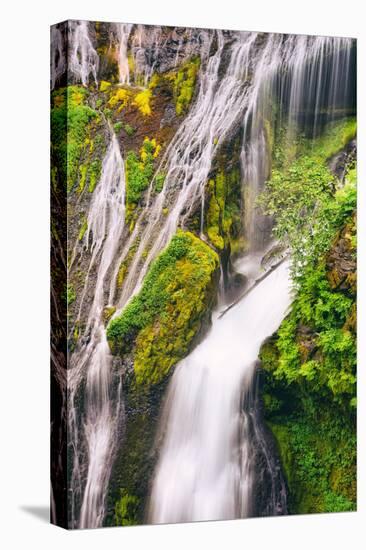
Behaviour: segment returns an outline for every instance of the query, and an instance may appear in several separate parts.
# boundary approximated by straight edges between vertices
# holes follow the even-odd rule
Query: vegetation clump
[[[151,139],[145,137],[138,156],[134,151],[128,151],[126,158],[126,194],[127,204],[132,211],[140,200],[142,194],[147,188],[152,179],[154,171],[155,160],[158,156],[162,147],[157,142],[155,138]]]
[[[178,116],[186,113],[191,103],[194,93],[197,76],[200,66],[200,57],[195,57],[180,67],[178,71],[169,76],[173,83],[173,90],[176,109],[176,112]]]
[[[216,249],[221,251],[226,247],[230,246],[231,252],[236,253],[241,226],[240,207],[238,204],[238,194],[240,198],[240,175],[238,169],[234,169],[226,174],[221,170],[217,173],[215,179],[210,179],[207,186],[208,194],[208,206],[206,216],[206,229],[209,240]]]
[[[138,93],[135,97],[133,103],[138,109],[143,116],[150,116],[152,113],[151,104],[150,104],[152,96],[152,92],[149,88]]]
[[[82,87],[74,86],[70,86],[59,90],[52,95],[51,126],[52,139],[51,150],[54,157],[54,166],[56,166],[60,180],[65,183],[67,191],[71,192],[78,178],[79,173],[83,178],[83,171],[79,172],[79,166],[81,162],[82,155],[86,148],[90,146],[89,136],[91,135],[92,124],[99,124],[99,118],[97,112],[87,105],[85,102],[89,94],[88,90]]]
[[[277,212],[275,231],[276,236],[291,249],[294,265],[295,295],[291,310],[274,337],[262,347],[260,356],[265,374],[264,393],[265,417],[275,436],[289,487],[290,513],[330,512],[354,510],[356,499],[356,456],[355,436],[356,374],[356,325],[355,321],[356,273],[356,187],[355,168],[350,164],[343,186],[334,176],[327,165],[328,159],[336,153],[355,135],[354,121],[344,121],[332,126],[310,146],[304,140],[298,153],[290,161],[282,155],[282,171],[277,164],[272,173],[272,178],[262,199],[267,206],[267,212]]]
[[[275,217],[274,235],[291,249],[292,273],[295,280],[300,279],[306,268],[329,248],[330,241],[339,227],[353,210],[356,194],[356,184],[350,178],[344,188],[339,188],[339,184],[327,164],[327,160],[343,148],[356,132],[355,120],[351,119],[331,125],[323,136],[315,140],[302,140],[298,144],[295,158],[280,146],[274,154],[276,161],[265,191],[258,202],[263,208],[265,213]]]
[[[115,503],[115,524],[118,526],[126,526],[137,525],[137,519],[139,499],[135,496],[129,494],[125,489],[120,489],[120,496],[119,500]]]
[[[179,230],[168,246],[152,264],[139,294],[133,298],[124,310],[121,316],[112,320],[107,327],[107,337],[113,352],[122,354],[132,349],[134,356],[134,365],[136,382],[141,384],[154,384],[159,382],[176,362],[187,354],[191,341],[200,329],[202,320],[213,298],[214,278],[218,265],[218,256],[212,249],[191,233]]]

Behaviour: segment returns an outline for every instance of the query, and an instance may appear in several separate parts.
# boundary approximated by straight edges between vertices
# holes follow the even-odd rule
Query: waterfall
[[[283,263],[258,285],[238,304],[220,318],[216,316],[211,329],[205,340],[177,366],[169,387],[160,430],[164,437],[153,485],[148,516],[152,523],[157,523],[231,519],[250,515],[253,485],[252,472],[256,465],[252,463],[254,438],[249,436],[255,428],[251,427],[251,413],[246,406],[252,388],[254,369],[261,343],[276,330],[284,317],[291,301],[288,263]]]
[[[119,42],[118,62],[119,70],[119,79],[121,84],[130,84],[130,80],[129,65],[127,53],[128,49],[128,41],[131,31],[133,24],[117,24],[117,31]]]
[[[70,36],[69,40],[70,46],[70,57],[68,66],[75,79],[83,84],[83,86],[87,86],[89,82],[90,73],[97,85],[97,73],[99,65],[99,57],[93,46],[89,35],[88,22],[86,21],[70,21],[69,26]]]
[[[348,38],[272,35],[268,39],[269,48],[265,49],[255,68],[250,105],[243,116],[243,145],[241,153],[241,166],[243,177],[245,210],[244,225],[246,236],[252,247],[261,249],[268,238],[271,227],[271,220],[262,216],[255,204],[257,198],[270,174],[271,163],[270,132],[274,135],[276,123],[280,126],[287,122],[287,143],[292,144],[299,133],[305,130],[312,136],[316,136],[325,122],[330,122],[336,118],[339,108],[344,114],[344,108],[351,103],[354,92],[349,85],[352,68],[351,59],[353,40]]]
[[[68,373],[69,407],[69,445],[73,451],[73,466],[71,482],[71,504],[73,526],[77,523],[77,512],[81,502],[79,527],[97,527],[102,524],[105,498],[116,444],[116,436],[121,414],[121,377],[115,381],[111,371],[112,358],[106,338],[105,329],[102,316],[105,305],[105,287],[108,283],[108,274],[113,265],[124,226],[125,210],[125,180],[124,165],[117,140],[114,133],[103,162],[101,178],[95,190],[88,217],[87,243],[91,243],[90,247],[91,257],[87,276],[81,301],[80,310],[88,289],[92,286],[94,296],[89,312],[86,328],[79,344],[71,358],[71,368]],[[77,398],[81,382],[86,375],[85,400],[85,409],[81,422],[77,416]],[[83,462],[87,455],[87,472]]]
[[[147,206],[140,216],[120,259],[124,259],[132,242],[139,234],[140,243],[125,281],[123,291],[119,300],[119,307],[123,307],[132,294],[138,290],[151,262],[167,243],[175,232],[179,223],[185,223],[198,201],[204,201],[205,186],[214,156],[240,114],[245,108],[247,100],[247,91],[246,80],[255,55],[254,46],[256,35],[245,33],[238,34],[236,39],[227,44],[222,32],[216,34],[217,44],[216,52],[209,58],[200,75],[200,84],[196,102],[169,145],[159,168],[166,173],[163,191],[155,198],[151,196],[151,187],[147,202]],[[231,55],[225,74],[220,78],[219,71],[225,45],[229,46]],[[164,207],[167,201],[170,205],[169,214],[164,215]],[[143,253],[149,246],[149,254],[144,261]],[[209,47],[204,43],[204,51],[210,51]],[[109,301],[113,301],[112,294]]]
[[[267,448],[253,393],[255,388],[255,365],[262,342],[278,328],[291,303],[289,264],[287,260],[260,282],[223,316],[213,315],[212,328],[202,343],[177,366],[169,387],[158,434],[160,449],[159,461],[154,476],[149,506],[149,520],[153,523],[230,519],[252,516],[256,482],[256,449],[261,448],[270,480],[270,493],[263,509],[271,515],[286,513],[286,497],[283,483],[278,483],[278,473]],[[241,161],[246,213],[244,223],[249,252],[241,263],[241,273],[251,281],[258,275],[265,246],[269,238],[270,221],[266,220],[256,211],[255,201],[269,175],[271,155],[268,127],[275,123],[273,104],[278,103],[279,117],[288,116],[289,123],[288,138],[295,127],[297,131],[304,127],[303,112],[312,109],[315,115],[311,122],[313,135],[317,132],[318,114],[322,108],[327,108],[327,121],[332,120],[343,83],[341,79],[348,75],[351,40],[334,39],[270,35],[252,64],[245,67],[245,75],[251,74],[246,94],[241,97],[243,138]],[[311,105],[303,92],[307,85],[316,88]],[[331,82],[331,91],[322,97],[325,82]],[[311,53],[302,57],[304,42]],[[319,78],[315,87],[314,74]],[[240,61],[243,70],[243,57]]]
[[[352,40],[200,30],[181,36],[171,66],[198,53],[201,61],[196,95],[191,107],[163,155],[156,172],[165,174],[163,189],[155,194],[153,178],[133,230],[122,244],[125,215],[125,179],[124,164],[116,137],[111,130],[111,140],[103,162],[101,178],[94,192],[87,218],[84,253],[90,256],[85,283],[80,297],[78,321],[84,308],[88,306],[88,318],[76,348],[72,353],[68,378],[69,449],[72,456],[71,489],[71,527],[97,527],[102,525],[105,509],[105,500],[123,412],[121,374],[112,372],[112,359],[106,338],[102,311],[109,305],[116,305],[118,314],[140,287],[152,261],[168,243],[179,226],[185,226],[193,212],[201,210],[201,235],[204,239],[205,188],[217,153],[229,136],[240,129],[242,134],[241,166],[245,212],[243,223],[250,248],[240,270],[251,280],[259,273],[260,260],[249,269],[251,262],[261,257],[269,238],[270,220],[264,219],[255,208],[256,198],[262,189],[271,167],[270,131],[275,131],[276,124],[288,121],[288,137],[308,126],[311,134],[317,133],[325,118],[331,121],[353,93],[342,85],[351,69]],[[255,484],[255,458],[260,446],[272,481],[270,508],[272,515],[286,509],[275,486],[276,473],[263,441],[262,428],[256,413],[255,366],[261,342],[277,329],[290,303],[288,264],[284,262],[220,319],[215,311],[211,330],[204,341],[177,366],[170,384],[159,433],[162,447],[152,489],[149,516],[154,523],[195,519],[223,519],[252,515],[251,501]],[[167,38],[161,28],[119,24],[119,77],[122,84],[147,84],[166,50]],[[87,22],[71,23],[71,54],[70,69],[75,79],[86,86],[91,75],[97,83],[98,57],[90,39]],[[134,245],[134,252],[120,292],[116,287],[117,272]],[[134,72],[130,75],[128,55],[133,57]]]
[[[51,48],[50,52],[51,54],[50,58],[51,64],[50,68],[51,76],[51,90],[54,89],[56,84],[63,75],[65,74],[67,66],[65,52],[65,42],[64,38],[62,34],[62,29],[61,25],[57,26],[55,25],[51,27]]]

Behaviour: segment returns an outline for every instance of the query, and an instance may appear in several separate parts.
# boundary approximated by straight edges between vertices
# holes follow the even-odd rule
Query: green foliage
[[[161,148],[154,138],[150,140],[149,138],[145,137],[142,147],[140,150],[140,155],[138,155],[133,151],[128,151],[126,158],[126,197],[128,205],[136,205],[139,201],[143,192],[146,190],[153,176],[154,170],[154,162],[159,154]]]
[[[306,272],[289,316],[283,321],[278,332],[278,340],[276,344],[279,353],[278,368],[272,372],[275,377],[284,379],[289,383],[306,381],[308,385],[308,390],[324,397],[331,396],[334,401],[348,403],[355,393],[356,347],[355,334],[348,330],[344,326],[348,317],[352,311],[354,299],[344,293],[332,289],[327,277],[325,263],[321,262],[318,267]],[[308,330],[306,339],[298,331],[298,326],[306,326]]]
[[[84,103],[90,93],[84,88],[73,86],[56,91],[52,97],[51,122],[51,134],[52,142],[51,149],[54,161],[54,165],[57,166],[58,173],[61,180],[66,186],[68,193],[72,190],[78,178],[80,161],[86,145],[84,140],[87,140],[93,120],[97,122],[97,113]]]
[[[218,258],[215,252],[191,233],[179,230],[168,246],[152,264],[139,294],[133,298],[124,310],[121,316],[112,320],[107,327],[107,337],[113,352],[123,353],[134,347],[134,365],[137,383],[158,383],[168,372],[171,366],[187,354],[190,343],[200,327],[202,319],[212,298],[213,277],[218,265]]]
[[[276,438],[280,452],[281,460],[289,487],[290,505],[290,513],[309,513],[351,511],[356,509],[356,450],[355,429],[353,421],[346,417],[340,417],[331,409],[331,405],[318,403],[316,415],[303,404],[301,415],[286,416],[271,415],[270,426]]]
[[[94,190],[100,178],[101,173],[102,165],[101,161],[98,159],[96,159],[90,164],[89,169],[89,183],[88,192],[92,193]]]
[[[236,251],[239,232],[241,226],[240,209],[238,205],[238,194],[240,198],[240,174],[235,168],[226,174],[221,170],[214,179],[209,180],[207,187],[208,189],[208,206],[206,216],[206,225],[207,235],[214,247],[221,251],[230,244],[232,253]]]
[[[132,136],[134,134],[135,130],[132,126],[127,123],[125,123],[123,127],[125,131],[128,136]]]
[[[155,189],[159,194],[162,190],[164,185],[166,174],[162,172],[157,173],[154,180],[154,187]]]
[[[294,263],[295,295],[291,310],[274,337],[262,347],[260,356],[265,373],[264,394],[265,416],[277,440],[282,463],[289,487],[290,512],[297,513],[343,511],[354,510],[356,506],[356,437],[354,411],[356,403],[356,369],[355,246],[356,173],[354,168],[349,169],[344,186],[340,186],[327,167],[326,161],[337,152],[355,135],[355,121],[349,120],[331,126],[325,134],[312,143],[302,138],[292,151],[279,150],[268,189],[260,201],[266,204],[267,212],[276,213],[276,236],[291,248]]]
[[[215,184],[214,180],[210,180],[208,186],[211,193],[207,215],[207,234],[211,242],[217,249],[222,250],[224,247],[224,240],[220,233],[220,214],[221,212],[218,200],[217,200],[214,188]]]
[[[300,279],[306,268],[311,266],[328,248],[336,230],[355,208],[356,200],[356,189],[355,178],[349,178],[343,189],[337,189],[337,180],[325,162],[345,145],[345,140],[349,140],[355,133],[355,121],[351,119],[333,124],[324,135],[316,140],[301,140],[296,157],[280,152],[265,191],[259,199],[259,203],[267,214],[275,216],[274,235],[282,242],[291,249],[292,273],[295,280]]]
[[[122,129],[123,125],[124,124],[120,121],[114,124],[114,131],[117,133]]]
[[[181,115],[187,112],[193,97],[197,76],[200,66],[200,59],[197,57],[192,59],[180,67],[178,71],[172,74],[170,78],[173,82],[173,89],[176,107],[176,111],[177,115]]]
[[[65,302],[68,308],[73,303],[74,303],[76,299],[76,295],[74,287],[71,283],[68,283],[65,288],[64,296],[63,297]]]
[[[78,235],[78,239],[80,242],[83,238],[87,230],[88,226],[87,219],[84,217],[82,220],[80,230]]]
[[[118,526],[126,526],[137,525],[137,519],[138,507],[139,499],[135,496],[129,494],[125,489],[120,489],[120,498],[115,504],[115,524]]]

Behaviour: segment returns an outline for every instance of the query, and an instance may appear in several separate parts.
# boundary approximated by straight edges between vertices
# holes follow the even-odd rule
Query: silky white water
[[[116,24],[119,43],[118,56],[119,76],[119,80],[121,84],[130,84],[130,75],[128,57],[128,42],[131,31],[133,24]]]
[[[341,90],[348,73],[351,42],[347,39],[296,37],[250,33],[191,30],[179,36],[174,65],[194,54],[199,54],[201,61],[196,95],[190,109],[164,153],[157,171],[166,173],[161,194],[155,195],[152,179],[141,213],[130,236],[122,244],[125,210],[125,181],[124,164],[116,137],[111,133],[111,141],[103,162],[102,175],[94,192],[87,217],[88,227],[85,237],[90,257],[86,280],[80,300],[78,322],[88,307],[88,317],[86,327],[71,358],[71,367],[68,374],[69,447],[73,458],[71,481],[71,526],[101,527],[105,513],[105,500],[116,447],[118,426],[122,415],[121,378],[111,371],[111,358],[102,317],[105,305],[117,306],[116,316],[139,289],[152,261],[168,243],[178,227],[184,227],[192,213],[201,208],[201,237],[205,239],[205,189],[216,154],[236,125],[242,128],[241,172],[245,207],[243,224],[252,259],[262,250],[268,238],[268,223],[255,208],[256,198],[262,189],[270,169],[269,126],[272,122],[273,102],[279,101],[279,117],[288,121],[289,135],[301,128],[303,117],[316,110],[311,123],[316,134],[324,108],[329,108],[329,117],[333,117],[342,103]],[[250,502],[254,483],[252,439],[260,439],[259,427],[250,411],[254,366],[262,341],[277,329],[290,302],[287,264],[283,264],[219,320],[216,316],[208,337],[177,368],[171,383],[160,431],[164,443],[153,486],[149,514],[152,522],[241,517],[250,515]],[[120,25],[117,33],[119,42],[118,53],[119,79],[121,84],[146,85],[164,57],[166,44],[161,29],[142,26]],[[71,72],[75,81],[87,85],[90,78],[97,82],[99,62],[86,22],[71,23]],[[116,289],[117,270],[138,239],[139,243],[133,256],[121,291]],[[134,73],[130,72],[128,56],[133,58]],[[60,78],[56,58],[54,74]],[[194,35],[196,43],[186,42]],[[61,37],[55,35],[56,46]]]
[[[91,242],[90,248],[91,256],[88,272],[81,301],[80,310],[89,286],[93,283],[93,300],[89,312],[88,320],[81,343],[72,355],[68,381],[69,397],[69,428],[70,444],[73,450],[73,467],[71,485],[72,521],[80,527],[96,527],[101,525],[103,519],[105,498],[116,441],[116,431],[120,417],[121,379],[118,383],[117,389],[112,396],[111,387],[112,378],[111,367],[112,356],[107,342],[102,314],[105,305],[104,296],[104,287],[107,275],[113,264],[124,226],[125,212],[125,179],[124,164],[116,137],[112,134],[111,141],[103,162],[101,178],[94,193],[88,216],[88,229],[86,235],[86,243]],[[77,417],[76,395],[83,377],[86,377],[85,400],[85,410],[80,426]],[[81,452],[87,455],[87,470],[85,475],[85,465],[80,463]],[[76,517],[77,501],[81,501],[80,518]],[[97,265],[96,277],[92,281],[90,274]]]
[[[153,485],[149,513],[150,520],[154,523],[228,519],[246,516],[250,505],[252,483],[248,442],[245,424],[246,418],[242,405],[242,395],[249,391],[253,381],[254,367],[262,342],[276,330],[284,317],[291,302],[290,291],[289,266],[286,261],[276,269],[222,318],[214,318],[211,330],[203,342],[177,366],[169,388],[161,426],[164,439]]]
[[[99,64],[99,56],[94,48],[89,35],[88,22],[86,21],[69,21],[70,31],[70,55],[68,68],[74,76],[77,81],[81,82],[84,86],[88,85],[90,76],[91,74],[96,84],[97,82],[97,75]]]

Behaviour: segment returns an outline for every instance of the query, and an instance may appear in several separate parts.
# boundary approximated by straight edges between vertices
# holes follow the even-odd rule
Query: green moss
[[[74,303],[76,299],[76,295],[74,287],[71,283],[68,283],[65,288],[64,296],[63,297],[65,302],[67,306],[68,307]]]
[[[109,320],[115,312],[116,311],[116,307],[114,306],[106,306],[103,311],[103,319],[105,323],[109,321]]]
[[[122,129],[123,125],[124,124],[120,121],[118,122],[116,122],[113,127],[114,127],[114,131],[117,133]]]
[[[54,93],[52,97],[51,124],[51,136],[52,140],[51,149],[54,161],[54,165],[57,166],[58,174],[61,180],[66,187],[68,192],[71,192],[75,184],[78,179],[80,162],[86,145],[86,141],[91,132],[93,121],[97,124],[97,113],[85,103],[88,97],[89,93],[85,88],[74,86],[70,86]],[[81,170],[81,178],[83,174]]]
[[[177,115],[182,115],[188,110],[194,94],[197,76],[200,66],[200,60],[197,56],[180,67],[178,71],[169,76],[173,83],[173,89]]]
[[[88,167],[88,166],[84,164],[85,165],[80,165],[79,169],[80,175],[79,182],[78,193],[81,193],[83,190],[85,186]]]
[[[185,356],[192,340],[200,328],[202,319],[212,298],[214,275],[218,266],[218,257],[210,248],[191,233],[179,230],[168,246],[153,263],[146,277],[140,293],[132,299],[119,318],[113,319],[108,326],[107,331],[108,340],[114,353],[124,353],[132,348],[134,352],[134,366],[137,383],[150,384],[158,383],[178,360]]]
[[[128,136],[132,136],[135,132],[135,128],[134,128],[130,125],[127,123],[126,122],[123,126],[123,127],[125,131]]]
[[[347,418],[339,418],[331,408],[327,409],[318,403],[316,416],[305,406],[300,415],[294,415],[290,417],[279,416],[269,423],[279,448],[281,461],[289,489],[289,500],[290,512],[303,514],[310,513],[349,511],[356,509],[356,443],[353,423]]]
[[[87,219],[85,218],[83,218],[79,232],[78,236],[78,240],[81,242],[87,230],[88,226]]]
[[[138,155],[133,151],[128,151],[126,158],[126,197],[128,206],[135,205],[139,202],[142,194],[147,188],[153,177],[155,160],[158,156],[161,148],[154,138],[150,139],[146,137],[140,150],[140,154]]]
[[[215,184],[214,180],[210,180],[208,186],[211,193],[207,215],[207,234],[211,242],[217,249],[222,250],[224,247],[224,240],[220,233],[220,220],[221,210],[215,192]]]
[[[116,502],[115,507],[115,524],[118,526],[126,526],[137,525],[137,516],[139,499],[135,496],[129,494],[125,489],[121,489],[120,494],[120,499]]]
[[[101,161],[98,159],[96,159],[90,164],[89,169],[89,183],[88,192],[92,193],[94,190],[100,178],[101,173],[102,165]]]
[[[162,172],[159,172],[155,177],[154,183],[155,189],[159,194],[162,190],[164,185],[166,174]]]
[[[106,81],[101,80],[103,81],[100,82],[100,86],[99,88],[100,92],[104,92],[108,91],[111,85],[111,83]]]
[[[104,115],[107,119],[111,119],[113,114],[112,110],[106,107],[103,109],[103,113]]]
[[[353,210],[356,197],[356,187],[352,172],[344,189],[337,190],[337,179],[331,172],[327,164],[328,159],[342,148],[355,135],[356,127],[354,119],[348,119],[330,125],[322,136],[314,140],[302,138],[293,146],[285,148],[280,139],[279,151],[275,152],[275,164],[265,191],[258,201],[266,214],[275,216],[276,221],[274,231],[276,237],[291,249],[293,279],[299,279],[307,267],[327,250],[336,230]]]
[[[233,169],[225,174],[222,170],[217,173],[215,179],[210,179],[207,185],[208,205],[206,216],[206,226],[207,236],[215,248],[222,250],[230,245],[231,251],[236,252],[241,249],[242,244],[239,240],[240,229],[241,225],[240,210],[238,203],[240,199],[240,176],[237,169]]]
[[[133,103],[138,109],[143,116],[149,116],[152,114],[151,103],[152,95],[152,91],[149,89],[145,89],[137,94],[134,99]]]

